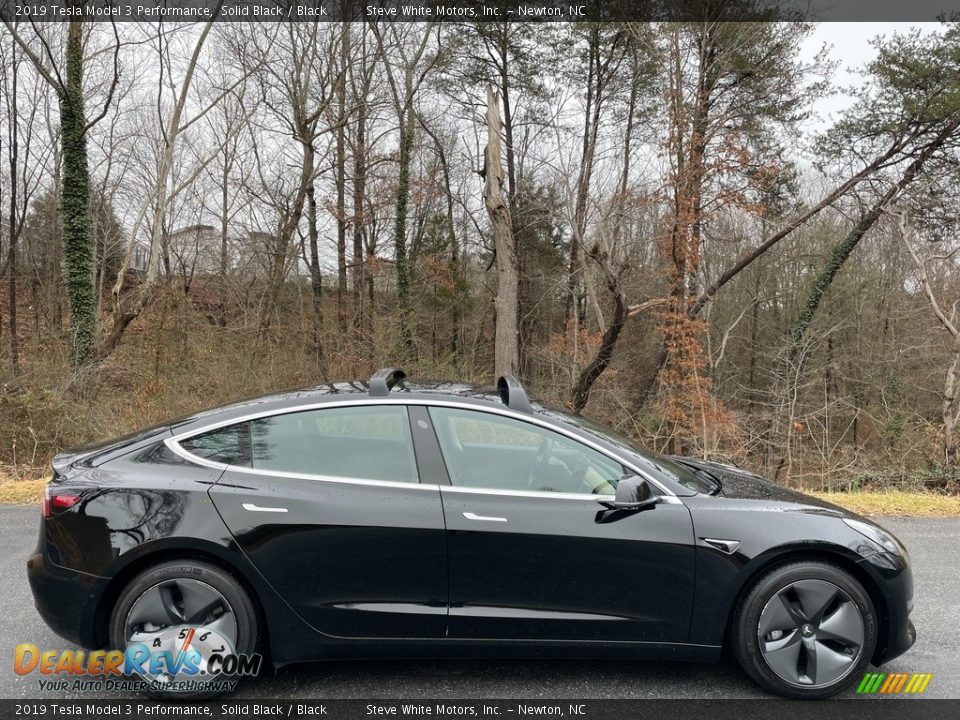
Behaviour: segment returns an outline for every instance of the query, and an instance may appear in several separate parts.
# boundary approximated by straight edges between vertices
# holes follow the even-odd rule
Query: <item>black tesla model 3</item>
[[[54,458],[37,549],[27,564],[36,607],[54,632],[87,648],[176,647],[187,631],[214,633],[239,653],[259,652],[274,665],[337,657],[486,656],[610,657],[716,660],[727,646],[755,681],[771,692],[794,698],[829,697],[859,680],[868,664],[879,665],[905,652],[913,644],[912,577],[907,550],[893,535],[867,519],[729,466],[685,458],[656,456],[586,419],[530,401],[515,378],[501,378],[495,391],[454,383],[412,383],[397,369],[384,369],[365,383],[332,384],[227,406]]]

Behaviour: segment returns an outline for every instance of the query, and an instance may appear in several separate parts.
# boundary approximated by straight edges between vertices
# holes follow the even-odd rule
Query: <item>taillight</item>
[[[81,496],[77,491],[61,490],[52,484],[48,484],[45,489],[42,508],[43,518],[48,518],[75,505],[81,500]]]

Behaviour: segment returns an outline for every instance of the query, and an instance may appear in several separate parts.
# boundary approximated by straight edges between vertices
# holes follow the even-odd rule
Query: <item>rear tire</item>
[[[809,560],[792,562],[769,570],[757,579],[740,602],[741,607],[732,627],[732,651],[744,670],[765,689],[780,696],[797,699],[816,699],[830,697],[847,689],[861,678],[873,655],[877,639],[877,616],[869,595],[854,577],[838,566],[825,562]]]
[[[231,647],[227,650],[239,654],[256,652],[260,638],[258,617],[250,596],[232,575],[218,567],[203,562],[190,560],[174,560],[160,563],[139,573],[123,588],[111,613],[109,629],[110,647],[125,650],[128,644],[142,642],[151,648],[168,649],[176,655],[183,644],[183,628],[211,628],[214,632],[206,637],[211,643],[222,637]],[[164,699],[197,700],[222,695],[224,690],[174,691],[154,687],[144,692],[149,696]],[[198,641],[204,636],[201,629],[189,634],[197,640],[192,647],[207,656],[211,648],[221,646],[219,642],[206,648]],[[236,676],[218,675],[217,680],[239,680]],[[135,675],[133,679],[151,681],[150,677]],[[190,679],[209,679],[198,675]]]

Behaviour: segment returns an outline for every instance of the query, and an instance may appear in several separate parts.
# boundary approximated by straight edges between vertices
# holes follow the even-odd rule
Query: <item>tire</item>
[[[214,633],[190,634],[190,638],[197,638],[192,647],[202,652],[224,644],[217,639],[225,639],[235,653],[255,653],[259,647],[260,635],[258,617],[250,596],[233,576],[216,566],[194,560],[174,560],[160,563],[139,573],[123,588],[111,613],[109,628],[110,647],[124,650],[129,642],[142,642],[152,649],[158,637],[164,637],[162,648],[177,652],[183,628],[177,626],[216,628]],[[147,695],[160,699],[198,700],[223,694],[224,690],[174,691],[155,687],[143,691]],[[143,624],[135,621],[151,616],[157,617],[158,613],[167,617]],[[217,675],[218,680],[239,680],[236,676]],[[149,676],[137,674],[130,679],[151,681]],[[215,644],[203,646],[201,639]],[[188,617],[190,611],[197,608],[192,617]],[[206,610],[218,603],[211,611]]]
[[[869,595],[855,578],[844,570],[830,563],[810,560],[791,562],[767,571],[755,581],[739,602],[741,608],[735,619],[731,635],[733,653],[746,672],[765,689],[780,696],[797,699],[819,699],[836,695],[860,680],[873,655],[877,639],[877,616]]]

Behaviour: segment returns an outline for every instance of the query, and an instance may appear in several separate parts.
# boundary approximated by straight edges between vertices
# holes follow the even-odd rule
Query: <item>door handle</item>
[[[486,516],[479,515],[471,512],[463,512],[462,514],[464,518],[475,521],[496,522],[508,522],[508,519],[504,517]]]
[[[253,512],[287,513],[289,508],[281,507],[258,506],[252,503],[242,503],[243,509]]]

